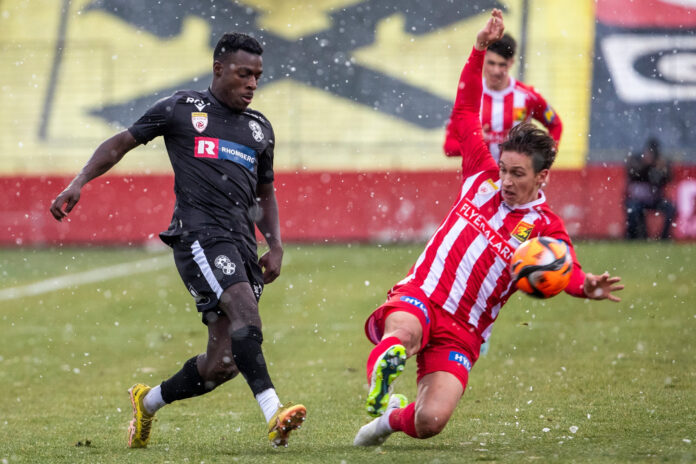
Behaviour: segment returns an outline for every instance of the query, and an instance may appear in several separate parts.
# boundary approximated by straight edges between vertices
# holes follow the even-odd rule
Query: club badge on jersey
[[[264,138],[264,136],[260,125],[255,121],[251,120],[248,125],[252,132],[253,139],[257,142],[261,142]]]
[[[480,185],[477,191],[477,195],[487,195],[496,191],[500,189],[499,188],[492,179],[489,178],[484,182]]]
[[[516,122],[523,122],[527,117],[527,111],[526,107],[514,107],[513,110],[513,120]]]
[[[197,132],[201,133],[207,128],[208,122],[208,117],[207,113],[203,112],[192,112],[191,117],[193,126],[197,131]]]
[[[521,220],[516,226],[511,233],[511,236],[521,242],[525,242],[529,238],[535,225],[527,223]]]

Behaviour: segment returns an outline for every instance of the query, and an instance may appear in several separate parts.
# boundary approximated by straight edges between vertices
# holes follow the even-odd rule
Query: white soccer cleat
[[[392,394],[389,398],[388,404],[384,415],[373,420],[360,428],[354,439],[354,446],[368,447],[369,446],[377,446],[383,444],[389,436],[394,432],[389,426],[389,415],[393,410],[403,408],[408,404],[408,400],[404,395],[398,394]]]

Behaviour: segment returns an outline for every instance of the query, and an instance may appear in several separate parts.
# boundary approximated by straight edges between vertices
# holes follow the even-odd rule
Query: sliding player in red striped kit
[[[429,438],[441,432],[449,420],[467,386],[469,373],[478,358],[481,344],[488,338],[499,311],[516,289],[509,268],[510,259],[515,249],[526,240],[538,236],[550,236],[568,243],[575,263],[566,293],[581,298],[619,300],[612,292],[623,289],[619,277],[586,273],[581,269],[562,220],[549,209],[542,189],[556,154],[556,143],[546,132],[526,122],[512,129],[501,146],[500,166],[496,163],[483,139],[479,112],[482,90],[481,72],[487,47],[501,37],[504,29],[502,11],[495,9],[484,28],[478,33],[474,47],[462,73],[461,94],[454,111],[461,117],[462,130],[458,139],[462,155],[462,184],[458,199],[406,277],[390,290],[387,301],[370,315],[365,325],[366,335],[376,346],[369,355],[366,368],[369,390],[366,406],[367,412],[377,418],[359,429],[354,441],[355,446],[374,446],[383,443],[392,432],[401,431],[414,438]],[[416,355],[418,387],[416,401],[409,404],[404,396],[391,393],[392,383],[405,368],[406,358]]]

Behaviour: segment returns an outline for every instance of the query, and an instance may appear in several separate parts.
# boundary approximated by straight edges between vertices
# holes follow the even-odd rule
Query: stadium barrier
[[[438,226],[456,197],[459,186],[459,174],[451,171],[400,171],[395,172],[356,173],[318,172],[278,172],[275,181],[280,210],[282,236],[285,242],[363,241],[382,242],[425,241]],[[51,200],[71,181],[69,177],[45,176],[0,176],[0,246],[112,245],[142,245],[158,240],[157,234],[169,225],[174,200],[172,175],[107,175],[88,184],[83,191],[81,200],[67,221],[60,223],[54,220],[48,210]],[[595,239],[622,238],[624,230],[623,195],[625,180],[623,166],[598,167],[591,166],[581,170],[552,170],[549,184],[545,190],[552,208],[563,218],[572,237]],[[678,205],[685,227],[677,227],[678,238],[696,238],[694,226],[696,190],[691,179],[696,179],[696,166],[675,168],[675,179],[667,191],[674,200],[678,185],[688,205]]]

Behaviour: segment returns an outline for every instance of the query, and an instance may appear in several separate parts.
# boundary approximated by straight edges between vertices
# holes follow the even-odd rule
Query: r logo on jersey
[[[191,115],[193,127],[201,134],[207,127],[208,123],[208,117],[207,113],[203,112],[192,112]]]
[[[214,158],[231,161],[242,166],[250,171],[254,172],[256,165],[256,152],[251,148],[244,145],[222,139],[206,137],[195,137],[194,142],[194,156],[197,158]]]
[[[215,138],[203,137],[195,137],[195,157],[200,158],[218,158],[219,143],[219,139]]]
[[[533,224],[530,224],[523,221],[520,221],[516,226],[510,235],[521,242],[525,241],[529,238],[534,227]]]

